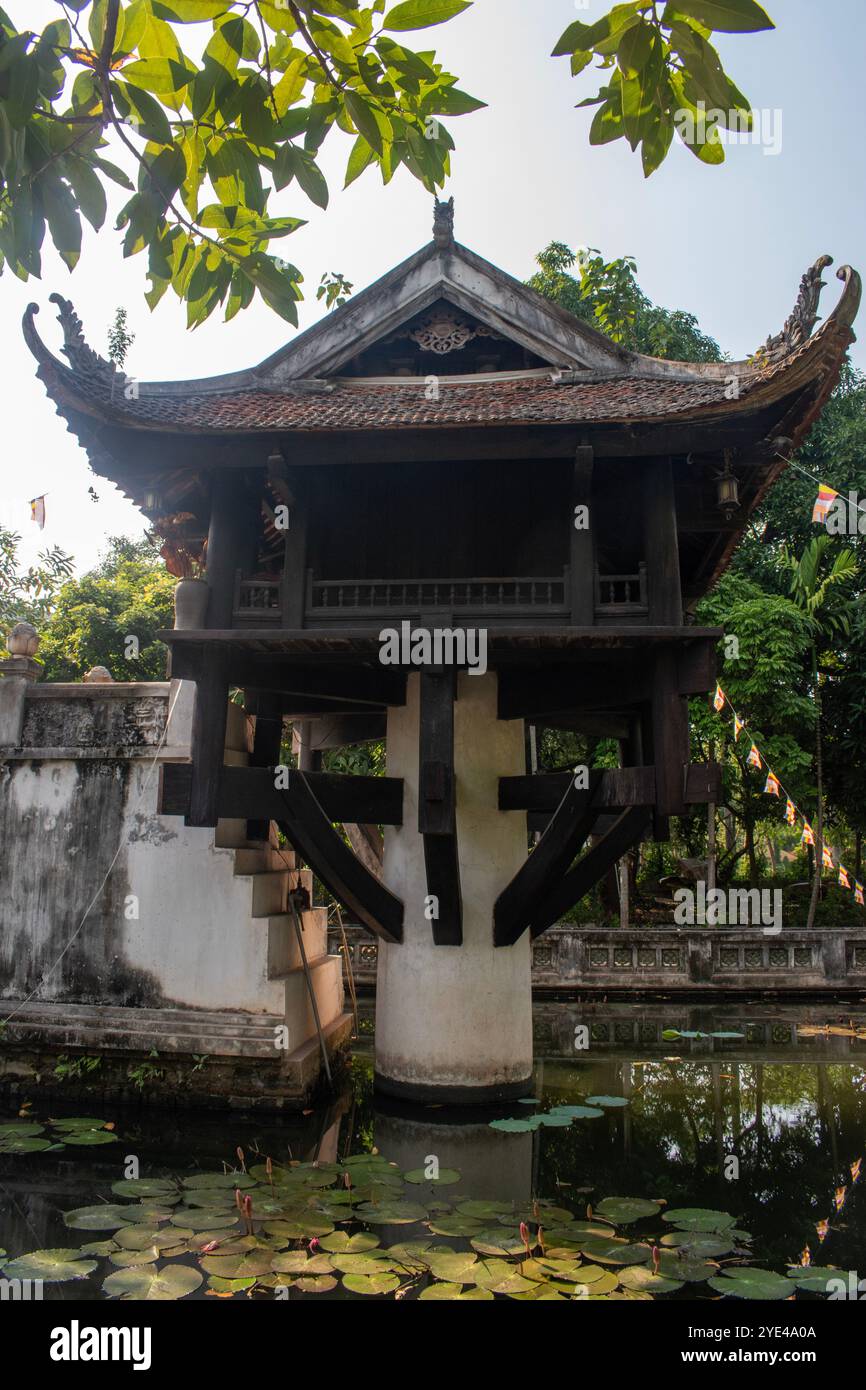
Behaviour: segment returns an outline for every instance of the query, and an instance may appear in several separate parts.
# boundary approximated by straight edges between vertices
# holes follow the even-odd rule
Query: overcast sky
[[[760,113],[760,140],[729,150],[725,166],[706,169],[677,141],[662,168],[647,182],[625,141],[591,150],[587,139],[592,110],[575,111],[575,103],[596,90],[591,69],[571,80],[567,61],[547,56],[568,22],[604,14],[613,0],[476,0],[472,10],[416,39],[416,47],[433,46],[464,88],[489,102],[489,110],[450,122],[457,146],[448,194],[456,196],[456,238],[522,280],[533,272],[535,254],[553,239],[600,248],[608,258],[633,253],[644,292],[666,307],[688,309],[734,358],[745,357],[782,325],[795,300],[801,274],[823,251],[866,271],[866,159],[862,135],[863,57],[866,50],[865,0],[770,0],[767,8],[779,27],[774,33],[718,37],[725,66]],[[191,335],[170,291],[152,315],[144,301],[146,257],[123,260],[112,228],[87,236],[82,259],[73,275],[47,250],[42,280],[23,285],[6,272],[0,282],[2,357],[0,411],[3,427],[0,520],[23,534],[22,557],[27,563],[47,544],[71,551],[80,570],[92,566],[109,535],[142,533],[142,516],[111,485],[91,474],[86,456],[48,401],[20,335],[20,318],[29,300],[40,303],[39,330],[56,351],[61,337],[47,296],[56,289],[73,300],[91,344],[104,354],[108,327],[118,305],[126,306],[136,338],[126,369],[140,380],[197,377],[252,366],[286,342],[293,330],[259,304],[225,326],[217,315]],[[272,198],[271,212],[308,217],[309,225],[279,246],[302,269],[311,298],[301,309],[302,328],[321,316],[314,291],[324,271],[340,271],[361,289],[429,240],[433,212],[429,195],[403,169],[387,189],[371,170],[346,192],[339,192],[350,140],[335,132],[324,146],[322,163],[332,188],[331,207],[323,214],[291,187]],[[38,28],[60,12],[53,0],[3,0],[13,21]],[[47,493],[47,525],[42,533],[29,521],[29,498]],[[840,289],[831,272],[822,308],[828,312]],[[859,343],[853,357],[866,368],[866,353]]]

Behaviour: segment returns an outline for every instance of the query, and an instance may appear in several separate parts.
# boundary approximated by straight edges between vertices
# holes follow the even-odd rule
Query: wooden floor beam
[[[331,822],[340,823],[351,822],[390,825],[401,825],[403,820],[403,780],[398,778],[369,777],[324,773],[307,773],[306,777],[311,791]],[[275,768],[221,767],[216,798],[217,818],[277,820],[286,807],[276,786]],[[163,815],[188,815],[194,768],[189,764],[165,764],[161,767],[159,813]]]

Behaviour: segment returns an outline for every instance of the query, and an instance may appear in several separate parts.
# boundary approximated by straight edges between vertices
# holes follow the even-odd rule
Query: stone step
[[[280,872],[294,870],[296,866],[294,854],[288,850],[282,851],[269,844],[243,845],[234,848],[234,876],[251,875],[267,871]]]
[[[273,1057],[275,1029],[285,1021],[278,1015],[256,1015],[173,1009],[147,1009],[77,1005],[37,1005],[27,1004],[9,1021],[5,1035],[8,1042],[26,1043],[31,1040],[60,1047],[115,1048],[137,1051],[177,1052],[215,1055]]]
[[[302,965],[292,914],[288,912],[268,917],[268,979],[278,979]],[[314,908],[300,914],[305,952],[309,961],[327,955],[327,908]]]
[[[343,1013],[344,996],[341,958],[334,956],[324,956],[309,962],[311,976],[322,1028],[326,1027]],[[300,1041],[316,1034],[316,1023],[311,1004],[304,971],[300,966],[286,974],[284,978],[286,1003],[285,1020],[289,1030],[290,1048],[298,1045]]]
[[[251,904],[250,915],[254,918],[268,917],[284,913],[286,909],[290,875],[288,871],[276,871],[266,870],[249,875],[251,886]]]

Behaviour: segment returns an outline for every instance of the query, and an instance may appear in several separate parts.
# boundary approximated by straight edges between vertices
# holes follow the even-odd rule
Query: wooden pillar
[[[284,567],[282,589],[282,627],[298,631],[305,626],[305,616],[308,540],[307,536],[308,514],[306,491],[298,481],[293,480],[283,486],[282,495],[289,509],[289,526],[285,535]]]
[[[274,767],[279,765],[283,726],[281,700],[279,696],[271,694],[259,694],[254,701],[255,729],[250,765],[256,767]],[[270,822],[266,820],[249,820],[247,833],[250,840],[268,840]]]
[[[682,626],[683,612],[675,496],[671,458],[654,458],[643,461],[644,530],[650,626]]]
[[[423,670],[420,675],[420,707],[418,829],[423,838],[428,894],[436,898],[437,915],[432,918],[433,938],[437,945],[460,945],[462,941],[462,906],[456,826],[456,784],[454,762],[454,707],[457,679],[456,668],[442,670]]]
[[[689,761],[689,732],[687,702],[679,693],[676,651],[672,645],[660,649],[655,660],[652,702],[652,741],[656,775],[656,815],[661,818],[685,814],[685,768]],[[668,838],[662,827],[657,827],[657,838]]]
[[[591,446],[580,446],[576,451],[573,465],[571,499],[569,563],[571,622],[576,627],[593,626],[595,619],[595,548],[592,509],[592,485],[594,462],[594,452]],[[579,507],[587,508],[589,516],[588,524],[576,515]]]
[[[236,570],[254,568],[259,525],[260,496],[242,473],[232,470],[215,471],[212,486],[206,577],[209,589],[208,628],[223,630],[231,628]],[[225,647],[205,646],[201,658],[201,669],[197,679],[191,741],[192,775],[188,824],[195,826],[216,826],[219,779],[223,765],[229,689],[228,672],[228,651]]]

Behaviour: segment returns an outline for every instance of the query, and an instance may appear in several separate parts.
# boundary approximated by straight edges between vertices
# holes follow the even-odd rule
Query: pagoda
[[[182,381],[136,382],[87,346],[72,305],[53,294],[63,332],[63,361],[44,346],[29,307],[23,329],[48,393],[98,472],[137,504],[170,546],[201,562],[207,585],[207,610],[195,624],[164,632],[173,678],[195,683],[190,761],[163,767],[160,812],[206,828],[222,818],[245,818],[254,839],[273,821],[350,917],[379,938],[375,1080],[382,1091],[410,1101],[488,1102],[526,1094],[532,1071],[530,941],[560,919],[643,837],[667,838],[670,818],[718,798],[718,768],[691,763],[687,700],[713,688],[720,631],[695,624],[694,607],[725,569],[746,523],[814,423],[838,380],[860,300],[860,278],[844,266],[840,303],[816,328],[826,256],[807,272],[785,327],[745,362],[680,363],[629,352],[455,241],[452,202],[437,204],[431,243],[257,366],[227,375]],[[527,727],[573,730],[618,742],[621,766],[601,772],[536,772],[527,754]],[[322,752],[385,739],[387,777],[340,775],[321,770]],[[249,767],[225,763],[226,703],[238,690],[257,727]],[[297,732],[297,767],[280,768],[281,736],[287,718]]]

